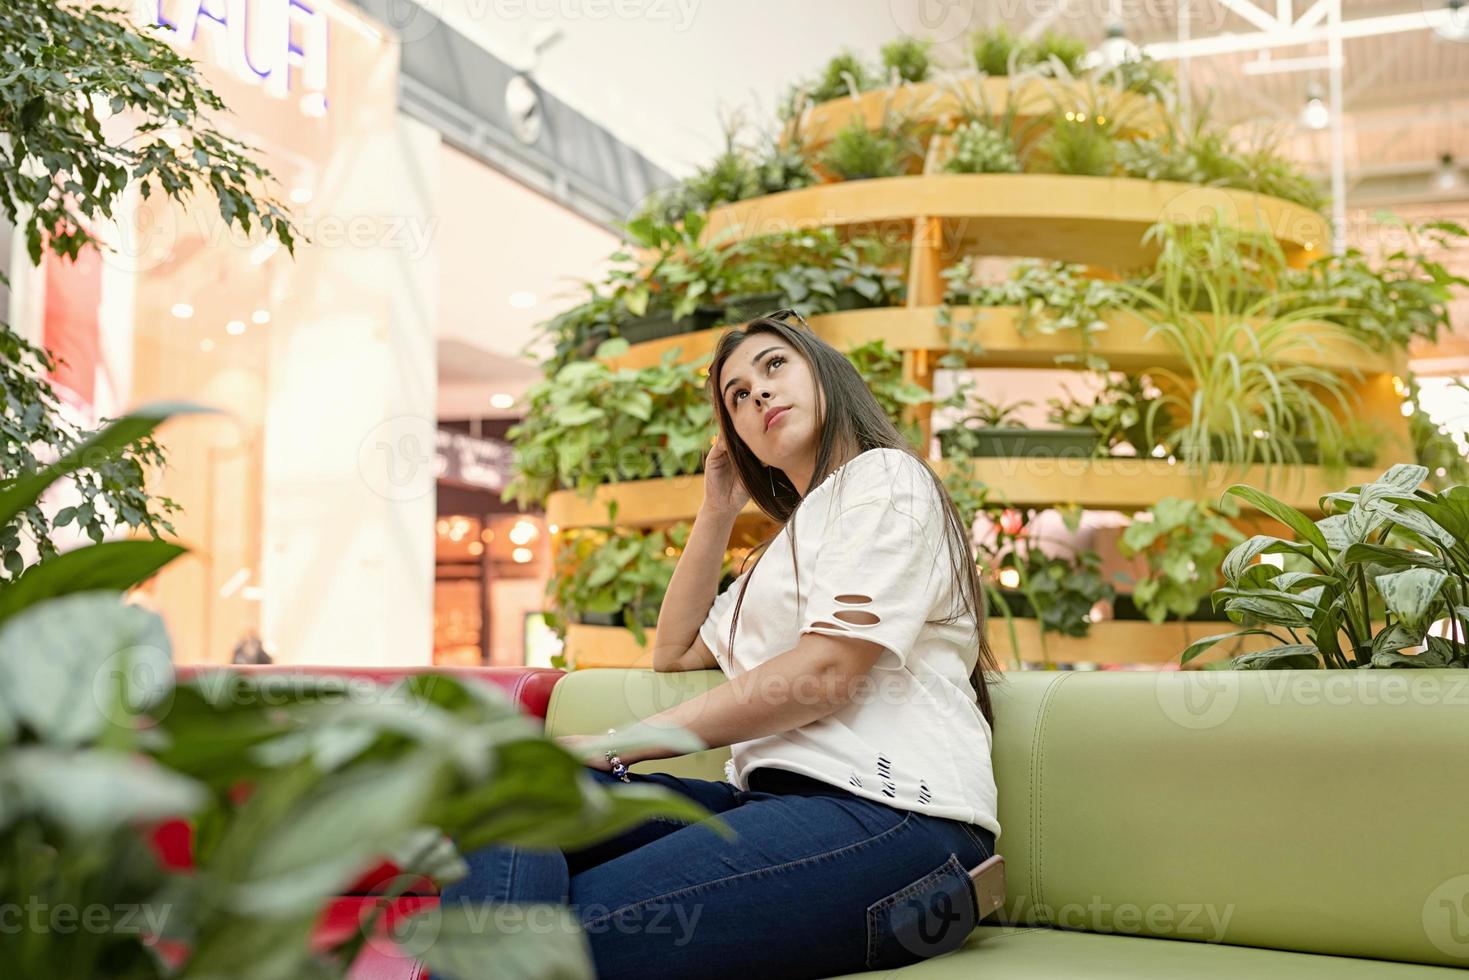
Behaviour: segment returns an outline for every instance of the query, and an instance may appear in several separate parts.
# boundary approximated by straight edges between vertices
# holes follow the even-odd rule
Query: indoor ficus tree
[[[30,262],[39,264],[45,251],[73,260],[86,248],[106,248],[99,231],[118,214],[130,187],[146,198],[158,193],[167,203],[197,204],[211,196],[225,222],[248,233],[258,229],[293,251],[297,233],[285,208],[260,191],[270,182],[270,173],[252,159],[249,148],[213,128],[207,115],[228,110],[205,84],[193,63],[172,50],[159,33],[139,30],[122,8],[49,0],[6,0],[0,7],[0,210],[22,232]],[[24,571],[23,543],[28,537],[41,561],[54,557],[52,530],[71,524],[98,542],[108,527],[146,528],[155,538],[172,529],[168,517],[178,508],[170,499],[148,495],[144,485],[145,470],[165,464],[164,452],[149,436],[97,458],[72,474],[79,502],[49,516],[35,503],[0,527],[0,584]],[[53,356],[0,323],[0,486],[7,485],[81,444],[92,434],[68,420],[46,377],[57,367]],[[105,120],[126,113],[129,135],[116,139]]]

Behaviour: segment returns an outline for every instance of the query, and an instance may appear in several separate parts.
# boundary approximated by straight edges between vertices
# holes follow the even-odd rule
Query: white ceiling
[[[422,0],[467,35],[510,63],[531,67],[540,83],[673,173],[683,175],[709,160],[722,146],[721,113],[739,112],[764,125],[773,119],[775,100],[793,80],[813,74],[845,46],[874,56],[882,43],[907,33],[939,40],[937,55],[948,65],[964,63],[967,36],[977,28],[1003,22],[1017,30],[1046,27],[1097,42],[1117,12],[1130,38],[1140,44],[1177,40],[1176,0],[1034,0],[1028,3],[981,0],[725,0]],[[1445,41],[1428,29],[1348,40],[1344,44],[1349,166],[1357,177],[1387,166],[1429,166],[1445,151],[1469,164],[1469,44]],[[1282,123],[1287,140],[1301,131],[1293,125],[1311,83],[1327,86],[1324,70],[1245,76],[1240,65],[1258,56],[1253,51],[1191,60],[1190,76],[1196,98],[1212,98],[1218,116],[1232,122]],[[1221,0],[1190,0],[1192,36],[1258,30]],[[1437,8],[1440,0],[1343,0],[1343,20]],[[1325,42],[1274,49],[1270,57],[1284,59],[1326,54]],[[1326,168],[1323,139],[1308,133],[1300,148],[1304,158]],[[535,62],[531,48],[554,31],[560,36]],[[1277,0],[1253,0],[1256,6],[1277,12]],[[1293,0],[1293,14],[1300,17],[1310,0]]]

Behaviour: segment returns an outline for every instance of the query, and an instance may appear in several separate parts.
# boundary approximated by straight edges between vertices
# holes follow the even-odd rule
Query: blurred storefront
[[[547,565],[544,526],[531,514],[533,561],[524,561],[517,516],[471,471],[440,484],[439,421],[466,435],[484,422],[498,439],[514,418],[513,401],[536,376],[533,359],[515,358],[535,322],[551,314],[570,254],[592,268],[616,243],[607,228],[505,175],[402,105],[404,40],[353,5],[335,0],[145,0],[135,11],[140,23],[163,25],[231,110],[214,124],[250,146],[280,182],[267,192],[290,206],[305,239],[292,256],[275,242],[227,228],[211,195],[201,194],[187,211],[135,195],[112,234],[112,251],[30,269],[16,256],[12,323],[67,361],[53,381],[83,425],[153,400],[195,402],[218,411],[170,422],[162,434],[171,464],[152,489],[180,503],[176,535],[191,551],[145,587],[140,598],[165,615],[179,662],[227,662],[236,646],[256,635],[277,662],[401,664],[489,659],[521,662],[526,614],[541,608]],[[469,517],[485,555],[452,555],[442,518]],[[480,573],[445,582],[436,571],[461,557],[479,559]],[[117,116],[107,125],[125,136],[129,120]]]

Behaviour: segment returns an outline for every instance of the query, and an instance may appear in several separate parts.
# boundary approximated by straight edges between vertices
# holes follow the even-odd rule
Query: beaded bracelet
[[[630,783],[627,766],[623,764],[618,756],[611,748],[605,751],[605,757],[611,764],[611,773],[625,783]],[[616,734],[615,728],[610,728],[606,731],[608,736],[612,736]]]

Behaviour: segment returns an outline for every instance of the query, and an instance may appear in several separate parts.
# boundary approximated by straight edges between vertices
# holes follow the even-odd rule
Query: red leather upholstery
[[[409,953],[401,949],[389,938],[394,924],[405,917],[437,905],[437,897],[406,896],[392,900],[379,918],[371,938],[364,946],[347,975],[347,980],[419,980],[428,976],[427,970]],[[325,909],[313,936],[313,943],[319,947],[334,945],[349,939],[370,916],[377,899],[372,897],[352,897],[335,900]],[[430,925],[423,938],[431,939]]]
[[[553,687],[565,672],[557,669],[530,667],[439,667],[427,666],[393,667],[320,666],[285,664],[264,665],[190,665],[177,667],[178,680],[186,680],[201,672],[224,669],[257,674],[286,674],[293,673],[360,677],[383,683],[389,683],[404,677],[430,672],[490,683],[498,688],[528,715],[544,719]]]

